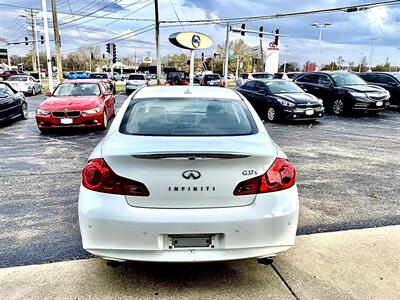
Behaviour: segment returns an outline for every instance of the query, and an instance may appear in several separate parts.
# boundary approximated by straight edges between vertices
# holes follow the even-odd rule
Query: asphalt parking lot
[[[271,136],[284,150],[297,167],[300,198],[300,217],[298,231],[299,235],[325,231],[332,231],[400,224],[400,209],[398,204],[400,192],[400,112],[387,111],[376,117],[349,117],[343,118],[327,116],[315,124],[266,124]],[[48,135],[41,135],[34,122],[34,112],[38,104],[45,99],[43,95],[28,98],[30,112],[28,121],[18,121],[0,129],[0,158],[1,162],[0,183],[0,267],[24,265],[84,258],[88,256],[81,247],[77,213],[77,201],[81,170],[92,150],[105,134],[103,131],[65,132]],[[118,95],[117,100],[117,109],[122,103],[127,95]]]

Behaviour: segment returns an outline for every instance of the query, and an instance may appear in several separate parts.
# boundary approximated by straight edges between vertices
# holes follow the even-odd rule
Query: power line
[[[310,15],[313,14],[319,14],[333,12],[355,12],[362,11],[376,7],[393,5],[400,4],[400,0],[389,0],[391,1],[376,2],[357,5],[347,6],[332,8],[315,10],[281,14],[267,15],[244,17],[220,18],[214,19],[210,19],[188,20],[181,22],[185,24],[189,24],[208,25],[213,24],[237,22],[252,21],[271,19],[276,19],[289,17]],[[159,23],[168,24],[175,24],[179,22],[175,20],[164,20]]]
[[[144,0],[139,0],[135,2],[128,5],[124,7],[122,7],[111,12],[107,13],[101,16],[107,16],[123,9],[125,9],[133,5],[141,3],[148,1],[149,0],[142,1]],[[79,25],[94,21],[99,18],[93,18],[95,19],[88,20],[78,23]],[[65,26],[62,28],[68,28],[72,26],[70,26]],[[65,24],[67,23],[62,23]]]
[[[179,22],[181,27],[182,27],[182,30],[185,31],[185,30],[179,17],[177,13],[173,4],[172,0],[169,0],[175,14],[175,15]]]
[[[127,14],[121,17],[122,18],[124,18],[135,13],[148,6],[152,4],[152,1],[150,0],[146,0],[151,2],[149,2],[149,3],[139,8],[134,11]],[[115,20],[102,26],[97,28],[94,30],[88,33],[91,33],[97,31],[106,27],[119,21],[121,20]]]
[[[121,17],[105,16],[90,15],[78,14],[74,11],[74,16],[84,17],[98,19],[105,19],[123,21],[143,21],[147,22],[150,21],[154,22],[154,19],[150,18],[125,18]],[[10,7],[21,9],[30,9],[41,10],[41,8],[28,7],[16,5],[7,4],[3,3],[0,2],[0,5]],[[58,14],[69,15],[73,15],[69,12],[60,12],[59,10]]]

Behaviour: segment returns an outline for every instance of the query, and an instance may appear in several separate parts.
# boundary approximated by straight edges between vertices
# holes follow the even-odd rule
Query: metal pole
[[[194,50],[190,50],[190,72],[189,76],[190,82],[190,86],[193,86],[194,84]]]
[[[320,67],[319,63],[320,59],[320,48],[321,44],[322,36],[323,27],[320,27],[319,39],[318,44],[317,56],[316,71],[319,71]]]
[[[49,80],[49,91],[53,93],[54,88],[53,83],[53,78],[51,60],[50,44],[49,37],[49,32],[47,14],[47,5],[46,0],[42,0],[42,8],[43,16],[44,28],[45,42],[46,50],[47,64]]]
[[[61,55],[60,46],[61,48],[61,41],[59,32],[58,17],[57,15],[56,0],[51,0],[52,7],[53,27],[54,32],[55,48],[55,53],[57,68],[57,73],[59,82],[62,82],[63,80],[62,60]]]
[[[224,69],[223,67],[224,73],[224,79],[226,83],[228,79],[228,72],[229,54],[229,42],[230,28],[231,30],[230,25],[228,21],[227,26],[226,37],[225,48],[225,52]]]
[[[239,61],[239,56],[237,56],[236,59],[237,60],[236,65],[236,70],[235,74],[236,80],[238,78],[239,74],[239,65],[240,59]]]
[[[286,44],[285,46],[284,61],[284,67],[283,72],[286,73],[287,56],[287,50],[288,46]]]
[[[112,76],[114,79],[114,73],[113,58],[114,43],[111,43],[110,46],[110,67]]]
[[[160,48],[160,28],[159,17],[158,0],[154,0],[155,16],[155,29],[156,49],[156,56],[157,76],[157,84],[160,85],[161,83],[161,67]]]
[[[260,38],[260,47],[261,63],[261,71],[263,68],[264,63],[263,50],[263,40],[264,39]]]
[[[40,62],[39,54],[38,43],[37,27],[36,18],[34,18],[34,25],[33,29],[35,33],[35,37],[34,39],[35,41],[36,57],[38,69],[38,77],[40,81],[41,79]]]
[[[10,51],[9,47],[10,48],[8,45],[7,50],[7,56],[8,64],[8,68],[11,69],[11,61],[10,57],[10,53],[9,49]]]
[[[397,48],[398,52],[397,56],[397,60],[396,69],[395,69],[397,73],[399,69],[400,59],[400,48]]]
[[[369,64],[369,70],[367,71],[371,72],[372,71],[371,67],[372,69],[372,62],[374,50],[376,40],[378,39],[376,38],[371,38],[372,44],[370,57]]]

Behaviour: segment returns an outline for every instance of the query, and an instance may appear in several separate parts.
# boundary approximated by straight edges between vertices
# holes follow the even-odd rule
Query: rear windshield
[[[145,80],[145,79],[144,75],[129,75],[128,80]]]
[[[108,79],[108,75],[106,74],[97,73],[94,73],[90,74],[89,78],[96,79]]]
[[[254,79],[272,79],[274,76],[272,74],[266,73],[253,73],[252,75]]]
[[[120,131],[122,133],[136,135],[167,136],[221,136],[244,135],[253,134],[257,132],[253,118],[244,103],[239,101],[220,99],[177,99],[166,98],[164,99],[139,99],[130,103],[121,124]]]
[[[28,77],[24,76],[13,76],[9,78],[8,81],[27,81],[28,79]]]
[[[220,76],[218,75],[205,75],[205,79],[210,80],[219,80],[220,78]]]

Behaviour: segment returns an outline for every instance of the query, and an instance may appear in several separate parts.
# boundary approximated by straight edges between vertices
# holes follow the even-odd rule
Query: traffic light
[[[116,49],[116,44],[113,43],[112,45],[113,45],[112,49],[113,47],[113,54],[112,52],[113,58],[113,63],[116,63],[117,56]]]
[[[260,38],[263,38],[263,34],[261,33],[265,30],[263,30],[263,26],[260,26],[259,29],[260,32],[259,35]]]
[[[106,45],[106,51],[107,53],[111,53],[110,46],[112,44],[108,43]]]
[[[105,59],[105,55],[104,52],[102,56],[103,58],[104,59]]]
[[[44,37],[42,34],[40,38],[40,43],[43,44],[45,43]]]
[[[204,61],[204,52],[202,52],[201,55],[201,60]]]
[[[278,37],[279,32],[279,29],[277,29],[275,30],[275,34],[278,34],[276,35],[275,35],[274,42],[276,45],[277,46],[278,46],[279,40],[279,35]]]
[[[28,37],[25,37],[25,45],[26,45],[30,44],[28,42]]]
[[[245,30],[245,23],[242,23],[241,26],[242,32],[241,30],[241,35],[244,36],[245,36],[245,31],[242,30]]]
[[[53,57],[52,55],[51,60],[52,65],[56,65],[56,60],[54,56]]]
[[[94,55],[92,51],[90,54],[91,56],[91,60],[94,60]]]

